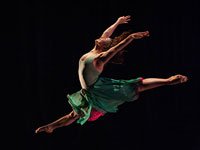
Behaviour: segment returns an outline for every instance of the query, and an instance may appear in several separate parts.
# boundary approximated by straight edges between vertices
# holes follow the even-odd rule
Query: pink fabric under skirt
[[[93,121],[97,120],[100,116],[104,116],[104,114],[100,112],[93,108],[92,108],[89,119],[87,120],[89,121]]]

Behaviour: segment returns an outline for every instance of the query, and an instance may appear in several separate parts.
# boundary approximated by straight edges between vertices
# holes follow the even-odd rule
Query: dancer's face
[[[112,42],[111,38],[100,38],[95,40],[95,44],[98,46],[102,46],[105,47],[110,46],[111,42]]]

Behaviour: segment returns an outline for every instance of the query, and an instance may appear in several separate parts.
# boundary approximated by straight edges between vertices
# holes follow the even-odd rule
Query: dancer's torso
[[[78,71],[80,83],[82,88],[85,89],[94,84],[97,80],[100,74],[100,72],[98,72],[94,65],[94,61],[93,61],[95,56],[97,55],[94,54],[88,53],[84,55],[80,58],[79,63],[79,67]]]

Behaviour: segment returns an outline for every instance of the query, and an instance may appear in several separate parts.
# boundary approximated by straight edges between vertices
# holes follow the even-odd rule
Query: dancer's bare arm
[[[129,18],[132,16],[121,16],[123,17],[119,17],[117,21],[112,25],[104,31],[101,37],[103,38],[107,38],[111,36],[119,24],[123,24],[128,23],[128,21],[132,20]]]
[[[140,39],[144,37],[148,37],[149,35],[149,31],[145,31],[147,32],[139,32],[131,34],[126,38],[120,42],[120,43],[106,51],[99,54],[99,56],[95,59],[97,59],[96,63],[96,67],[98,68],[100,67],[101,69],[102,65],[106,64],[113,56],[114,56],[121,50],[129,44],[132,40],[136,39]]]

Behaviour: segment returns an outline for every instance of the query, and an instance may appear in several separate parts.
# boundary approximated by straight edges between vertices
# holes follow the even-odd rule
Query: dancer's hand
[[[130,17],[132,16],[129,15],[127,16],[123,16],[118,18],[117,23],[119,24],[123,24],[127,23],[131,20]]]
[[[149,37],[150,36],[149,31],[144,31],[146,32],[140,32],[134,33],[130,35],[133,39],[140,39],[144,37]]]

